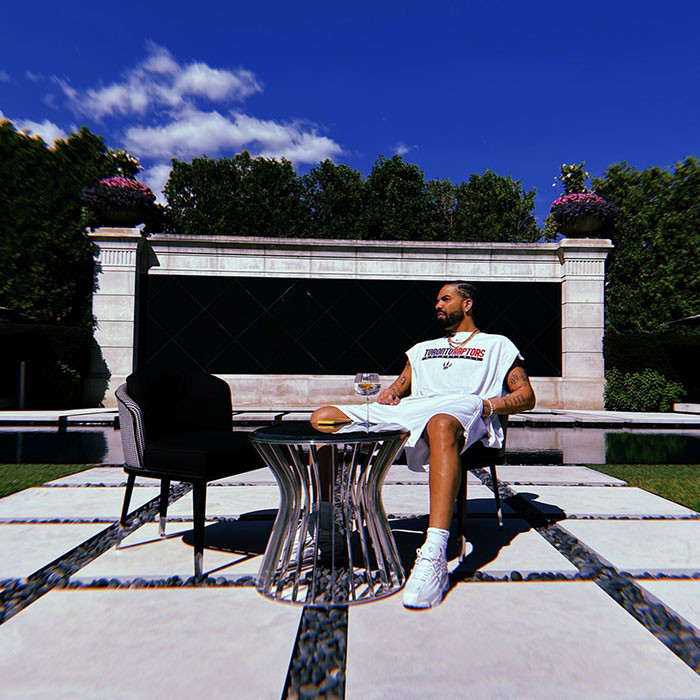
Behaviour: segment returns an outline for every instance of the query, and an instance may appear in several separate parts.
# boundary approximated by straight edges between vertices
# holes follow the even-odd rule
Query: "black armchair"
[[[170,484],[171,480],[191,483],[193,488],[194,565],[196,580],[202,579],[206,488],[210,481],[260,468],[264,465],[250,443],[246,433],[232,433],[232,406],[230,388],[224,380],[202,372],[143,370],[132,374],[116,391],[126,472],[128,476],[120,522],[125,524],[136,475],[161,480],[160,511],[160,535],[164,536]]]
[[[466,510],[467,476],[469,470],[489,468],[492,481],[499,527],[503,527],[503,519],[501,502],[499,493],[496,466],[504,463],[506,447],[506,439],[508,423],[507,416],[498,416],[503,428],[504,438],[502,448],[487,448],[480,441],[474,444],[462,453],[461,457],[462,469],[462,477],[457,498],[457,512],[459,539],[459,557],[461,563],[466,556]]]

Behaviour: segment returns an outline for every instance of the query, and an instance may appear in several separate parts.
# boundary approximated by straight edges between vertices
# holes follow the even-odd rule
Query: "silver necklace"
[[[447,339],[448,343],[453,349],[459,347],[463,347],[470,342],[471,339],[478,333],[479,333],[479,329],[475,329],[468,337],[466,340],[460,342],[454,341],[452,337],[448,335]]]

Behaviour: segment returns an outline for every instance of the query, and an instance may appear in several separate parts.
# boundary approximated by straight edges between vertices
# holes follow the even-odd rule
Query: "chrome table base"
[[[381,486],[389,468],[408,438],[408,433],[402,428],[388,431],[364,432],[358,430],[329,437],[310,429],[309,433],[273,440],[261,430],[251,434],[251,440],[276,477],[280,490],[280,507],[256,581],[257,590],[263,595],[288,602],[308,604],[347,605],[375,600],[396,593],[405,583],[404,572],[381,500]]]

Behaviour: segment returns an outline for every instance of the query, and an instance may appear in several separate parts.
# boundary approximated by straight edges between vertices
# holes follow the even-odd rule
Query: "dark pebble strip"
[[[532,527],[573,564],[577,567],[581,579],[593,581],[698,674],[700,671],[700,637],[695,629],[686,623],[662,604],[653,601],[630,575],[622,573],[605,563],[592,551],[576,538],[555,523],[547,522],[546,517],[527,500],[511,490],[507,485],[499,481],[497,487],[502,499],[507,501],[509,506],[529,522]],[[483,483],[494,490],[490,475],[484,470],[473,470]],[[664,576],[653,576],[649,574],[645,578],[668,578]]]
[[[571,520],[575,519],[584,520],[674,520],[696,520],[700,519],[700,515],[692,514],[684,514],[682,515],[568,515],[567,519]]]
[[[117,545],[120,541],[146,522],[154,521],[158,516],[160,498],[157,497],[131,513],[124,528],[117,522],[29,576],[25,581],[12,581],[0,594],[0,624],[2,624],[55,587],[79,587],[68,581],[71,576],[109,549]],[[176,483],[170,487],[169,503],[176,501],[192,489],[189,484]],[[108,583],[108,587],[119,587],[112,585]]]
[[[43,484],[41,488],[69,489],[70,488],[74,489],[79,488],[125,488],[127,483],[126,481],[118,483],[108,483],[94,482],[77,484],[67,483],[57,484],[51,483]],[[153,484],[134,483],[134,488],[150,487],[153,488]]]
[[[307,698],[343,699],[345,694],[345,684],[348,612],[347,606],[304,606],[282,696],[282,700],[295,700]]]

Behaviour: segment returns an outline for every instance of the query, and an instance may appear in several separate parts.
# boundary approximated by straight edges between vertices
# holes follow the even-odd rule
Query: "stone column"
[[[93,314],[97,322],[92,350],[91,371],[86,384],[86,405],[116,406],[114,391],[133,370],[135,345],[138,260],[137,250],[142,239],[140,230],[127,228],[101,228],[88,235],[99,248],[96,258],[97,270],[97,288],[93,295]]]
[[[559,245],[558,254],[562,270],[562,377],[558,404],[568,409],[603,409],[604,365],[602,350],[604,326],[605,274],[604,264],[608,253],[613,247],[609,240],[597,239],[563,239]]]

